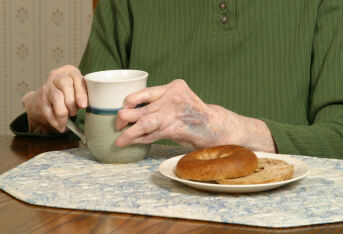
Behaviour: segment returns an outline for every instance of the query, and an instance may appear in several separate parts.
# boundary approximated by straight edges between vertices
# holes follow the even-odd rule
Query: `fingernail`
[[[61,127],[60,130],[61,133],[64,133],[66,129],[65,127]]]
[[[75,116],[77,114],[77,110],[74,110],[70,112],[70,116]]]
[[[63,129],[62,128],[58,126],[57,128],[56,128],[59,133],[63,133]]]
[[[57,125],[57,130],[61,133],[63,133],[65,130],[65,125],[60,123],[58,124]]]
[[[52,127],[53,127],[58,131],[60,131],[60,127],[57,121],[55,121],[51,123]]]
[[[86,108],[87,106],[87,101],[86,100],[82,100],[81,103],[81,108]]]
[[[128,122],[126,121],[121,121],[120,126],[120,130],[124,128],[128,125]]]
[[[122,138],[119,137],[119,139],[118,137],[115,143],[117,146],[122,146],[124,142],[123,142]]]
[[[119,130],[117,131],[121,130],[121,121],[118,119],[116,122],[116,130]]]

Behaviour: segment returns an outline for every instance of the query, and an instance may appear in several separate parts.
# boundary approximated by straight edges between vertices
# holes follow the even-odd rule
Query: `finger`
[[[79,108],[86,108],[88,103],[87,102],[87,91],[86,84],[84,78],[78,69],[73,71],[68,74],[73,78],[74,89],[75,91],[76,102]]]
[[[120,130],[127,126],[130,122],[132,123],[137,122],[140,118],[144,116],[145,112],[142,108],[138,108],[140,109],[121,109],[118,113],[118,117],[116,121],[116,129],[119,130]]]
[[[133,143],[131,144],[149,144],[154,142],[160,139],[162,139],[162,135],[160,130],[157,130],[151,133],[152,134],[147,134],[137,138],[131,142]]]
[[[166,92],[167,86],[165,85],[163,86],[157,86],[143,89],[136,92],[127,96],[124,101],[123,105],[123,109],[130,108],[132,108],[131,109],[135,107],[139,104],[146,103],[151,103],[155,101],[159,98]]]
[[[150,104],[143,107],[132,109],[121,109],[118,113],[118,117],[116,123],[116,128],[119,130],[127,126],[127,124],[131,122],[132,123],[136,122],[144,116],[148,114],[151,114],[156,112],[160,109],[158,104],[154,103],[155,104]]]
[[[59,132],[60,130],[64,131],[66,122],[67,122],[68,116],[68,110],[65,104],[64,95],[60,90],[53,86],[51,86],[50,89],[48,96],[48,99],[52,108],[57,121],[59,126]]]
[[[115,124],[116,126],[116,128],[118,131],[126,127],[129,123],[128,121],[123,120],[119,118],[118,117]]]
[[[78,70],[78,68],[72,65],[65,65],[57,69],[58,70],[64,72],[68,74],[73,71]]]
[[[59,123],[54,113],[53,107],[52,107],[50,103],[45,103],[42,107],[42,114],[43,116],[50,125],[58,131],[61,132],[61,133],[65,131],[65,128],[59,124]]]
[[[138,122],[136,121],[140,118],[137,116],[143,116],[142,110],[130,109],[121,109],[118,113],[118,117],[116,121],[116,129],[119,130],[123,129],[125,127],[130,123],[128,122]]]
[[[75,101],[75,94],[73,82],[73,78],[66,74],[67,73],[62,73],[61,75],[54,77],[53,82],[53,83],[57,89],[59,89],[62,93],[64,97],[65,106],[67,107],[68,111],[72,117],[73,116],[77,114],[77,112],[78,108]],[[52,90],[55,92],[54,88]]]
[[[157,114],[153,114],[144,117],[136,123],[124,131],[117,139],[115,143],[118,146],[125,146],[131,144],[137,138],[142,136],[146,134],[150,134],[156,130],[161,126],[162,120],[160,117],[159,119]]]

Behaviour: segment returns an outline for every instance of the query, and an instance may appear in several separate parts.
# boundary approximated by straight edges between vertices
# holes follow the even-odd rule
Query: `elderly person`
[[[145,0],[101,0],[97,7],[89,40],[79,68],[68,65],[52,71],[42,87],[25,95],[22,101],[27,113],[13,122],[12,129],[18,134],[24,134],[23,129],[34,135],[47,135],[56,131],[65,133],[67,117],[77,115],[76,121],[81,127],[84,120],[84,109],[87,105],[87,92],[82,74],[108,69],[137,69],[149,72],[148,88],[129,95],[126,99],[116,124],[119,130],[131,122],[135,122],[113,143],[119,146],[140,143],[148,143],[163,139],[169,139],[187,147],[198,148],[227,144],[236,144],[260,151],[343,158],[343,0],[337,0],[236,0],[201,1],[197,0],[177,1]],[[133,109],[139,103],[148,103],[145,107]]]

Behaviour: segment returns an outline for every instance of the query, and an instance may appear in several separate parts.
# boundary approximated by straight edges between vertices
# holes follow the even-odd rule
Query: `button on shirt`
[[[227,3],[225,2],[221,2],[219,6],[220,9],[225,10],[227,7]]]
[[[223,15],[221,18],[221,22],[224,24],[225,24],[229,21],[229,17],[227,15]]]

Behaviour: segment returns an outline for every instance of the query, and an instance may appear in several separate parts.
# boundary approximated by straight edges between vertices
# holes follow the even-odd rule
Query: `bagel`
[[[224,145],[208,148],[204,148],[187,154],[178,161],[175,172],[177,176],[183,179],[199,181],[214,181],[229,178],[235,178],[250,175],[257,169],[258,163],[256,155],[250,149],[235,145]]]
[[[238,185],[258,184],[262,184],[282,181],[287,180],[292,178],[294,173],[294,166],[282,160],[267,158],[258,158],[258,168],[254,173],[244,177],[229,179],[225,179],[217,180],[217,182],[221,184]]]

